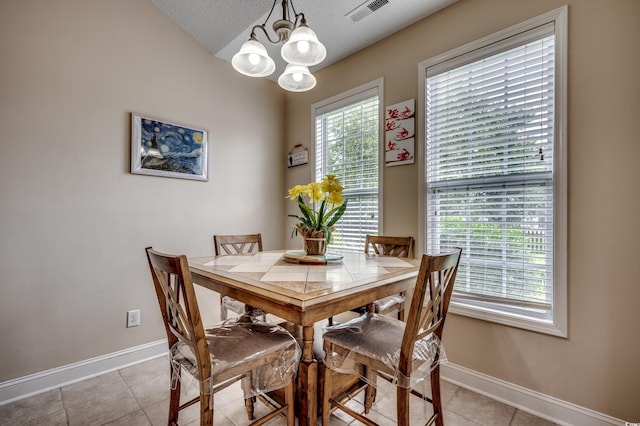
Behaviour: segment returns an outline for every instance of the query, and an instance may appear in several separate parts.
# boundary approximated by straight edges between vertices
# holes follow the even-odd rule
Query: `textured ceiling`
[[[292,0],[297,13],[304,13],[307,22],[327,49],[327,57],[323,63],[311,68],[312,72],[339,60],[453,3],[458,0],[387,0],[377,1],[384,5],[355,24],[348,15],[356,8],[370,4],[373,0]],[[265,21],[273,4],[272,0],[152,0],[153,3],[214,55],[229,62],[244,42],[248,40],[252,27]],[[258,31],[258,39],[264,44],[277,66],[276,71],[269,78],[276,80],[285,68],[285,62],[281,59],[279,51],[280,46],[271,45],[262,33]],[[267,26],[271,34],[271,26],[274,20],[282,18],[281,0],[277,0],[276,6]]]

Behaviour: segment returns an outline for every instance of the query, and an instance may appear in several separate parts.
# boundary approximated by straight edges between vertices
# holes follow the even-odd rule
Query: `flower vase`
[[[307,226],[301,225],[297,225],[298,232],[301,237],[303,241],[303,246],[304,250],[307,255],[324,255],[326,252],[327,241],[325,236],[324,231],[306,227]]]

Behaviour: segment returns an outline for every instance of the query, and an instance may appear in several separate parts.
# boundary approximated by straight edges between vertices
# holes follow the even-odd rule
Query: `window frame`
[[[384,153],[383,149],[384,131],[382,124],[384,121],[384,78],[379,78],[312,104],[310,113],[311,117],[311,138],[313,150],[311,150],[310,161],[312,165],[310,172],[310,181],[316,181],[317,167],[316,155],[317,151],[316,118],[320,115],[358,102],[366,98],[366,94],[377,92],[378,100],[378,175],[377,191],[378,203],[377,230],[378,234],[382,234],[383,214],[383,169]]]
[[[419,103],[419,112],[424,119],[418,121],[418,139],[423,142],[418,145],[419,189],[418,202],[419,231],[418,248],[425,253],[427,245],[426,166],[426,87],[427,69],[457,57],[464,56],[473,57],[478,50],[501,42],[550,23],[554,25],[555,43],[555,119],[554,162],[553,177],[554,185],[553,198],[554,229],[553,240],[553,296],[552,319],[548,321],[526,316],[503,305],[479,302],[465,302],[453,296],[449,312],[496,323],[567,338],[567,170],[567,67],[568,57],[567,53],[568,7],[564,6],[508,28],[418,63]],[[483,56],[495,55],[495,51]],[[526,44],[524,40],[517,45]]]

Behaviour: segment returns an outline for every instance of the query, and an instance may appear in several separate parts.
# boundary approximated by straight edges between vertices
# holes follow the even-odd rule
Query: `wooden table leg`
[[[303,350],[302,359],[299,365],[298,374],[298,390],[299,426],[315,426],[317,421],[317,403],[318,381],[318,364],[314,357],[313,352],[314,326],[305,326],[303,329]]]

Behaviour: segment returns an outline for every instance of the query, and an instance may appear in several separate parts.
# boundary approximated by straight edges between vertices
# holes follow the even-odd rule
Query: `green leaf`
[[[326,199],[323,199],[321,203],[320,208],[318,212],[318,217],[316,225],[316,229],[320,230],[322,228],[323,224],[325,221],[324,213],[326,206]]]
[[[306,222],[305,224],[308,226],[312,226],[314,223],[314,214],[312,210],[306,205],[300,196],[298,196],[297,202],[301,211],[301,212],[305,218]]]
[[[331,227],[340,219],[346,210],[347,206],[347,202],[345,199],[345,202],[335,210],[337,210],[331,219],[327,224],[326,226],[330,228]]]
[[[301,216],[290,214],[289,213],[288,217],[294,218],[298,220],[298,222],[302,223],[307,226],[309,226],[310,223],[307,218]]]

